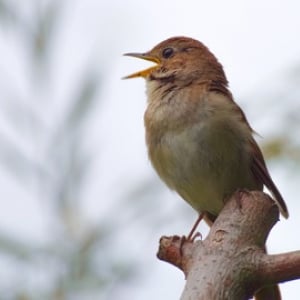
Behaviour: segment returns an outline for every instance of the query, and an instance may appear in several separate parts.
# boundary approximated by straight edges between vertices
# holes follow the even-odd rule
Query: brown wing
[[[272,180],[265,163],[262,153],[254,139],[252,138],[251,142],[253,156],[251,164],[251,170],[258,183],[259,183],[267,187],[275,199],[276,204],[277,204],[282,215],[287,219],[289,215],[287,207],[279,191]],[[235,103],[231,94],[227,87],[227,82],[215,81],[211,81],[209,85],[209,90],[225,95],[229,99]],[[244,124],[246,124],[249,129],[252,133],[255,133],[248,122],[244,113],[236,103],[235,108],[239,113]]]
[[[282,215],[287,219],[289,215],[287,207],[279,191],[275,185],[268,171],[262,154],[261,151],[256,143],[253,138],[251,142],[253,157],[251,168],[253,174],[258,181],[259,182],[265,185],[271,193],[275,199],[275,201],[279,208]]]

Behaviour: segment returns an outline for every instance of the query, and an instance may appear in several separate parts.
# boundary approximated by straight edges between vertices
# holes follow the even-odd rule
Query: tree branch
[[[261,192],[239,192],[232,196],[212,226],[207,238],[193,243],[177,236],[161,238],[158,258],[174,265],[184,271],[187,281],[181,297],[182,300],[235,299],[248,299],[258,290],[264,286],[277,283],[300,278],[300,251],[276,255],[266,255],[265,250],[266,239],[271,229],[278,220],[278,209],[273,200],[267,195]]]

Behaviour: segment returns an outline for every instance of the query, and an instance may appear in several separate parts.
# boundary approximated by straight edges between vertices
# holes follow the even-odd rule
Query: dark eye
[[[171,48],[165,48],[162,53],[162,55],[164,58],[168,58],[171,57],[174,52],[175,51]]]

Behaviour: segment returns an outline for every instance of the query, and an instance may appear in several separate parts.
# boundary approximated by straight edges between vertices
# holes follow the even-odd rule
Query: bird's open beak
[[[124,77],[121,79],[127,79],[141,77],[146,78],[153,70],[157,68],[160,61],[158,58],[148,55],[150,54],[144,53],[127,53],[123,55],[126,56],[134,57],[150,61],[155,63],[156,65],[146,69],[132,74]]]

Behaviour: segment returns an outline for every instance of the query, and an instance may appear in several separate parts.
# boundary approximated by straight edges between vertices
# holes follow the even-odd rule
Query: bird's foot
[[[180,254],[182,257],[183,253],[183,248],[186,243],[192,243],[190,244],[194,243],[197,238],[201,238],[199,239],[202,240],[202,234],[200,232],[196,232],[191,236],[189,235],[188,237],[184,236],[181,236],[180,239]]]
[[[180,253],[182,254],[183,245],[186,243],[195,243],[193,242],[197,239],[196,238],[200,237],[200,239],[202,239],[202,235],[200,232],[196,232],[196,230],[198,226],[202,219],[203,219],[204,215],[202,212],[197,219],[187,237],[186,236],[182,236],[181,238],[180,245]]]

